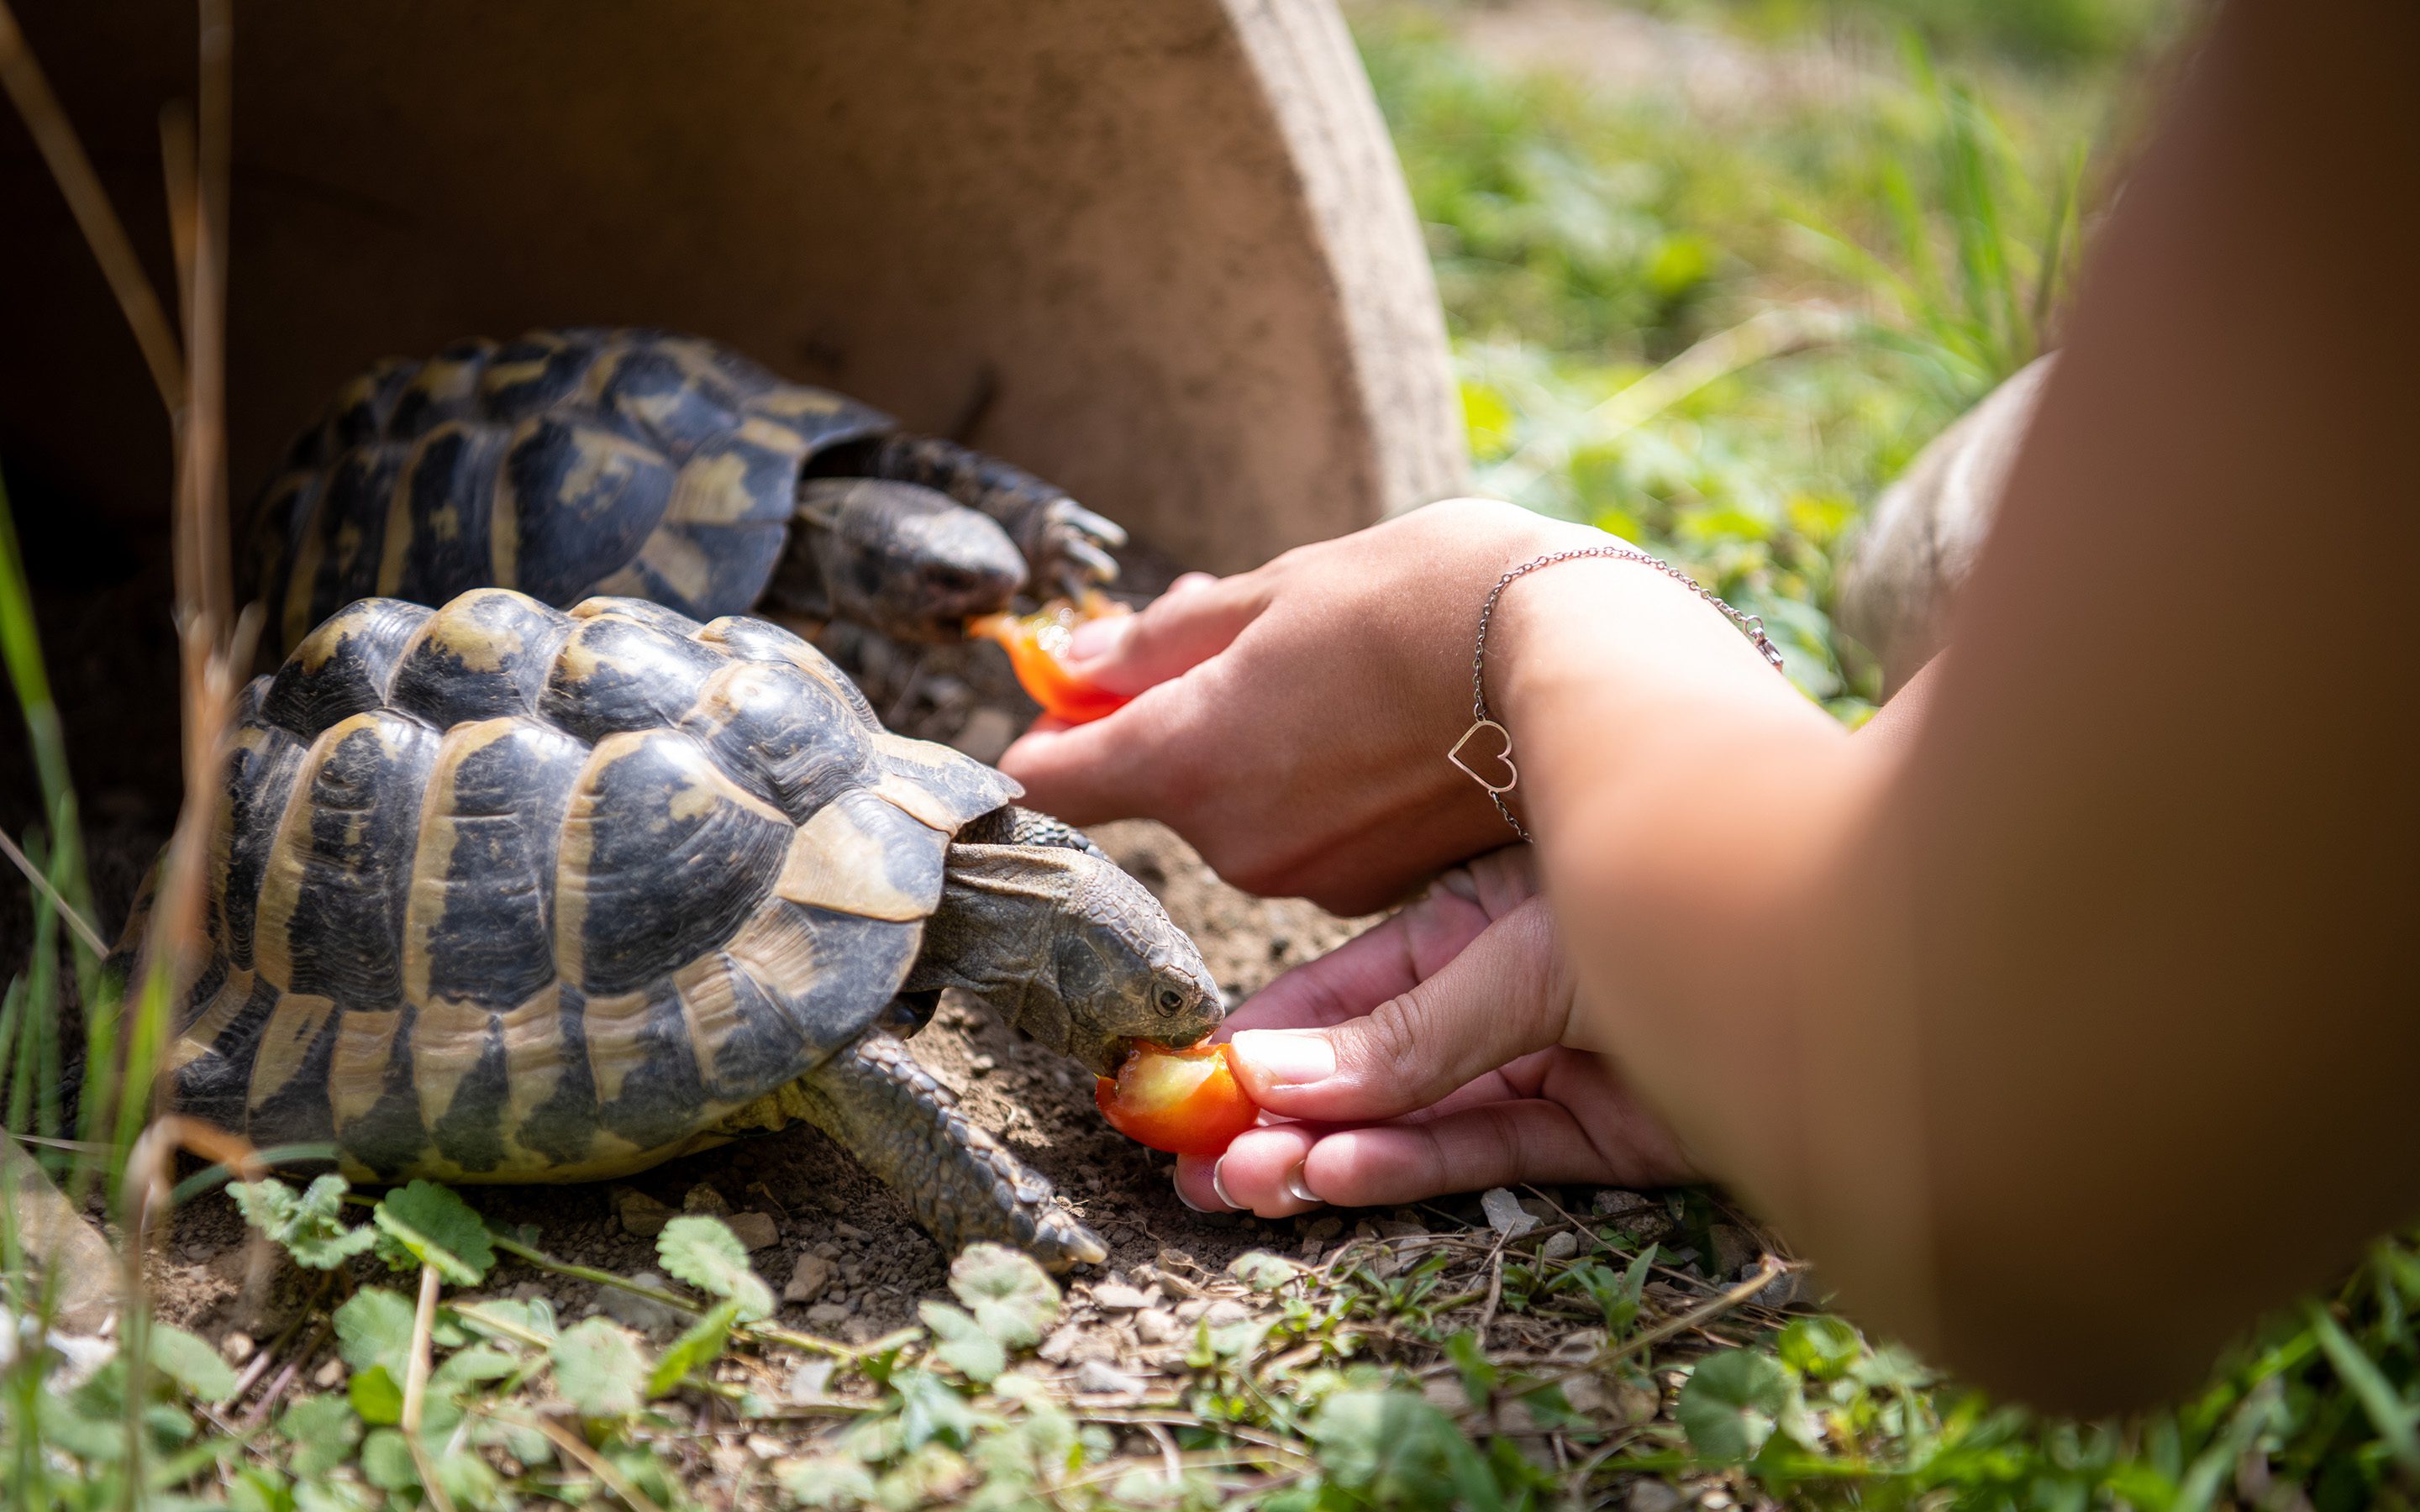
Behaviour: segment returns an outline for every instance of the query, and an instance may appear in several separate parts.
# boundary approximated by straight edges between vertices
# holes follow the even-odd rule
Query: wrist
[[[1558,791],[1583,786],[1599,794],[1617,784],[1652,752],[1668,745],[1692,746],[1730,727],[1737,715],[1830,723],[1778,673],[1778,657],[1756,627],[1667,566],[1651,559],[1597,555],[1557,562],[1506,582],[1485,636],[1483,693],[1487,708],[1522,753],[1518,801],[1527,809],[1554,802]],[[1598,535],[1592,544],[1630,549],[1617,538]]]

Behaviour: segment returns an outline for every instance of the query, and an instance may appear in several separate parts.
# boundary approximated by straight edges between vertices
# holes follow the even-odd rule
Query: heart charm
[[[1481,718],[1474,722],[1448,752],[1448,761],[1491,794],[1499,795],[1512,791],[1518,783],[1518,771],[1512,760],[1512,738],[1507,729],[1492,719]],[[1500,762],[1507,775],[1500,784],[1489,780],[1462,760],[1461,751],[1483,731],[1492,731],[1501,740],[1501,748],[1493,759]]]

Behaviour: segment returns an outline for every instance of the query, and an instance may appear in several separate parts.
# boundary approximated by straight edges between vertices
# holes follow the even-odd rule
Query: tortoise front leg
[[[1060,1208],[1050,1184],[965,1116],[950,1092],[923,1069],[895,1039],[877,1033],[866,1036],[798,1082],[807,1117],[907,1200],[919,1222],[952,1255],[969,1242],[991,1239],[1024,1248],[1055,1272],[1108,1258],[1108,1249],[1096,1236]]]
[[[995,519],[1008,532],[1026,560],[1037,597],[1053,589],[1077,597],[1089,586],[1115,580],[1119,566],[1109,551],[1125,545],[1126,533],[1115,523],[1080,506],[1056,486],[1022,470],[942,439],[896,435],[878,443],[865,466],[869,476],[924,485]]]

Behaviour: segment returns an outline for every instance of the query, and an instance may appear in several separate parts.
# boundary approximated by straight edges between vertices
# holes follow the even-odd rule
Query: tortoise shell
[[[279,671],[249,685],[228,741],[209,898],[209,959],[178,1015],[171,1064],[176,1105],[260,1143],[334,1142],[347,1169],[380,1179],[570,1180],[636,1169],[679,1152],[723,1116],[807,1072],[871,1026],[903,984],[941,892],[945,850],[958,827],[1018,795],[1014,781],[954,750],[884,733],[854,687],[814,648],[777,625],[738,616],[703,625],[649,602],[595,597],[564,613],[517,592],[483,589],[433,609],[389,599],[360,600],[315,629]]]
[[[291,646],[339,607],[371,594],[436,604],[476,585],[516,588],[550,604],[566,605],[595,594],[645,597],[703,620],[752,608],[782,558],[802,466],[822,449],[894,429],[888,415],[836,393],[788,382],[712,342],[639,330],[536,331],[506,345],[466,340],[426,361],[387,360],[349,382],[321,418],[297,439],[256,503],[254,572],[281,645]]]

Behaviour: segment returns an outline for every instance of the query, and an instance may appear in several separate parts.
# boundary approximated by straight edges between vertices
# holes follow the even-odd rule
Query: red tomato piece
[[[1097,595],[1082,609],[1064,599],[1057,600],[1034,613],[1020,617],[1003,613],[984,616],[969,623],[970,635],[993,640],[1005,649],[1019,683],[1047,713],[1072,725],[1103,717],[1130,701],[1130,696],[1105,689],[1067,669],[1063,659],[1076,626],[1086,620],[1132,612],[1124,606]]]
[[[1258,1121],[1259,1107],[1235,1080],[1227,1044],[1202,1044],[1180,1051],[1147,1043],[1130,1053],[1116,1077],[1096,1078],[1096,1104],[1114,1128],[1149,1147],[1175,1153],[1212,1156],[1221,1154],[1233,1138]]]

